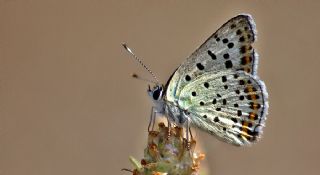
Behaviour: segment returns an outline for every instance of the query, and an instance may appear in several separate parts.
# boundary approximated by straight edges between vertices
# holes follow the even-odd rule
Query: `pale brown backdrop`
[[[131,73],[135,72],[145,76],[149,76],[121,47],[120,43],[126,41],[164,83],[174,69],[222,24],[230,18],[240,13],[250,13],[256,21],[258,32],[258,40],[255,46],[260,54],[259,75],[265,81],[270,97],[270,109],[263,139],[257,144],[248,148],[235,147],[221,142],[209,135],[197,131],[197,138],[202,142],[211,174],[224,175],[253,175],[288,174],[292,175],[309,174],[319,174],[320,140],[319,90],[320,60],[319,55],[320,43],[320,1],[260,1],[256,0],[250,1],[177,1],[169,0],[165,1],[133,0],[122,1],[94,0],[0,0],[0,175],[122,175],[121,168],[132,168],[128,160],[129,154],[141,159],[145,145],[146,131],[151,104],[146,94],[146,83],[129,78]]]

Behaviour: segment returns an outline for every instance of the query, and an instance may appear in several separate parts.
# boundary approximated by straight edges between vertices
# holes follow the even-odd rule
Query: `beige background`
[[[253,174],[266,175],[273,174],[308,175],[319,174],[320,140],[319,90],[320,60],[319,56],[320,24],[320,1],[219,1],[149,1],[124,1],[90,0],[84,1],[58,0],[0,0],[0,175],[86,175],[127,174],[119,169],[132,167],[128,160],[129,154],[141,159],[145,145],[146,131],[151,104],[146,93],[147,83],[130,79],[130,73],[135,72],[144,76],[150,76],[136,64],[119,45],[125,40],[164,83],[174,69],[223,23],[237,14],[244,12],[252,14],[256,22],[258,31],[258,41],[255,45],[260,55],[259,75],[266,83],[270,97],[270,109],[264,137],[258,144],[248,148],[239,148],[221,142],[211,136],[197,131],[198,140],[203,144],[211,174],[227,175],[234,174]]]

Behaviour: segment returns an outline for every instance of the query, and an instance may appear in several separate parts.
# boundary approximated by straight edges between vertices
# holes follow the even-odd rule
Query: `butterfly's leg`
[[[167,118],[168,130],[168,134],[167,139],[169,139],[171,135],[171,126],[172,128],[171,123],[169,117],[165,117]]]
[[[189,131],[190,131],[190,121],[189,118],[187,118],[187,124],[186,124],[186,140],[187,140],[187,142],[189,142],[189,138],[190,136],[189,136]],[[191,132],[190,133],[191,134]],[[192,137],[192,136],[191,137]]]
[[[189,127],[189,132],[191,137],[191,141],[194,140],[193,137],[191,129],[191,127]]]
[[[166,116],[167,120],[168,127],[171,127],[171,123],[169,119],[168,120],[168,116],[167,118]]]
[[[151,109],[150,120],[149,118],[148,132],[153,131],[155,122],[155,116],[156,112],[153,106]],[[150,131],[150,129],[152,123],[152,127]]]

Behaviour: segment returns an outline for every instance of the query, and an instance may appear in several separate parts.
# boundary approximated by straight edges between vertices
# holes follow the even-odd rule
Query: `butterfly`
[[[177,68],[171,76],[165,85],[160,84],[152,72],[132,52],[125,44],[124,47],[150,72],[157,82],[155,86],[151,89],[149,85],[148,93],[154,103],[151,114],[151,120],[158,113],[165,115],[170,121],[180,126],[186,126],[189,130],[189,124],[215,136],[219,139],[228,143],[239,146],[250,145],[258,140],[261,136],[265,123],[268,107],[268,95],[265,84],[257,77],[258,55],[252,46],[256,38],[256,27],[252,17],[248,14],[241,14],[226,22]]]

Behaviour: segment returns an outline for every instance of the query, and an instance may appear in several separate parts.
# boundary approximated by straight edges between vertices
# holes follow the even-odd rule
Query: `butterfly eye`
[[[162,87],[156,87],[154,91],[153,90],[153,95],[152,95],[154,100],[159,100],[160,97],[162,93]]]

